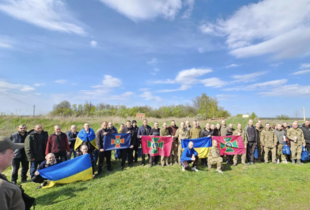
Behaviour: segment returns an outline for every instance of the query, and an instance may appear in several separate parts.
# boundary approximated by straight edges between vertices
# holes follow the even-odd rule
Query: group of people
[[[43,129],[42,125],[36,125],[33,130],[27,132],[26,125],[19,125],[17,132],[12,134],[10,138],[13,143],[24,143],[24,148],[14,150],[15,156],[12,161],[12,174],[11,183],[16,184],[18,177],[18,170],[22,165],[21,176],[21,182],[27,182],[27,173],[30,164],[30,174],[32,181],[40,183],[42,187],[46,182],[39,176],[38,167],[41,169],[52,165],[86,153],[90,154],[93,166],[93,174],[98,161],[97,174],[101,174],[103,169],[104,159],[106,159],[106,166],[108,171],[112,171],[111,160],[111,151],[105,151],[103,147],[104,140],[104,136],[108,134],[126,133],[130,133],[131,137],[130,148],[119,150],[120,154],[121,162],[120,166],[123,170],[127,159],[129,167],[132,167],[134,162],[137,163],[139,150],[142,136],[165,136],[173,138],[170,157],[154,157],[148,156],[150,167],[158,164],[162,166],[170,166],[174,164],[179,164],[183,171],[188,167],[190,162],[193,162],[192,167],[192,171],[197,171],[196,166],[198,162],[198,154],[193,146],[193,142],[182,152],[181,140],[186,139],[194,139],[203,137],[222,136],[242,136],[243,141],[246,149],[246,153],[241,155],[241,163],[244,165],[252,164],[263,161],[268,164],[269,154],[271,150],[271,160],[274,164],[283,163],[288,163],[289,158],[293,164],[297,163],[302,164],[300,160],[303,145],[310,151],[310,130],[309,121],[305,121],[301,128],[295,120],[290,128],[287,123],[279,124],[272,126],[268,123],[263,126],[260,120],[254,125],[253,120],[249,120],[248,124],[243,130],[241,123],[238,124],[236,130],[231,123],[227,126],[225,120],[215,125],[206,122],[205,128],[201,128],[198,121],[193,121],[192,126],[189,121],[179,123],[181,124],[179,128],[173,119],[169,127],[165,121],[160,129],[158,122],[154,122],[154,127],[149,126],[147,119],[143,119],[143,126],[138,127],[136,121],[128,121],[119,130],[114,127],[112,122],[103,122],[100,129],[96,131],[96,140],[97,148],[91,143],[91,139],[85,141],[76,149],[75,144],[78,133],[76,126],[72,125],[69,132],[63,133],[59,125],[54,125],[54,132],[50,135]],[[235,166],[238,164],[238,155],[234,155],[220,156],[216,141],[213,141],[208,157],[200,160],[201,164],[211,168],[213,164],[217,164],[217,171],[222,173],[222,162],[224,161]],[[285,142],[290,146],[291,152],[290,158],[281,152]],[[90,130],[90,125],[85,123],[83,129],[87,134]],[[142,166],[146,164],[146,154],[142,154]],[[256,147],[258,150],[258,158],[255,160],[254,153]]]

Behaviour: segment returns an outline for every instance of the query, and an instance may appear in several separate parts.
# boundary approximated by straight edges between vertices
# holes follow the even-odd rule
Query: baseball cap
[[[4,136],[0,136],[0,151],[5,151],[3,150],[10,149],[14,150],[16,149],[20,149],[24,147],[24,143],[13,143],[9,138]]]

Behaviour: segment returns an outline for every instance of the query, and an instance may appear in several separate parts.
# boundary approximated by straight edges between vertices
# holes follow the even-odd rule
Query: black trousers
[[[103,164],[104,162],[104,158],[106,158],[107,168],[107,169],[111,169],[111,151],[107,151],[101,152],[99,150],[99,160],[98,169],[98,173],[101,173],[102,171]]]
[[[149,156],[149,164],[153,164],[157,165],[158,161],[158,160],[160,156]]]
[[[47,180],[43,178],[39,175],[34,175],[36,176],[33,176],[31,180],[36,183],[41,183],[45,180]]]
[[[310,153],[310,143],[306,143],[306,148],[309,153]]]
[[[138,158],[139,146],[134,146],[133,151],[135,152],[134,159],[136,163],[138,160]]]
[[[128,155],[128,163],[130,166],[133,162],[133,149],[129,148],[127,149],[122,149],[121,152],[121,154],[122,159],[121,164],[122,168],[125,164],[127,157]]]
[[[67,160],[67,152],[65,151],[61,151],[57,153],[53,153],[55,156],[55,158],[59,159],[63,162]]]
[[[247,147],[247,158],[249,162],[254,162],[254,155],[255,149],[257,145],[257,143],[255,142],[248,142]]]
[[[27,174],[29,167],[29,163],[26,157],[22,158],[14,158],[12,161],[12,170],[11,181],[17,181],[18,179],[18,171],[20,167],[20,163],[22,166],[21,176],[22,180],[27,179]]]

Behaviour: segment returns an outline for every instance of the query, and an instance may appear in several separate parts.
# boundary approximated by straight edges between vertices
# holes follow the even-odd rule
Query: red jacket
[[[55,133],[51,135],[48,138],[45,154],[47,155],[49,153],[56,153],[66,151],[70,151],[70,147],[69,147],[67,135],[65,133],[61,133],[59,136],[59,141],[56,134]]]

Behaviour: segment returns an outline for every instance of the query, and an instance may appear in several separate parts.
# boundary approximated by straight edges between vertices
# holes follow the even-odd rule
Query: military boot
[[[302,164],[299,158],[297,161],[298,164],[303,165],[303,162]]]

